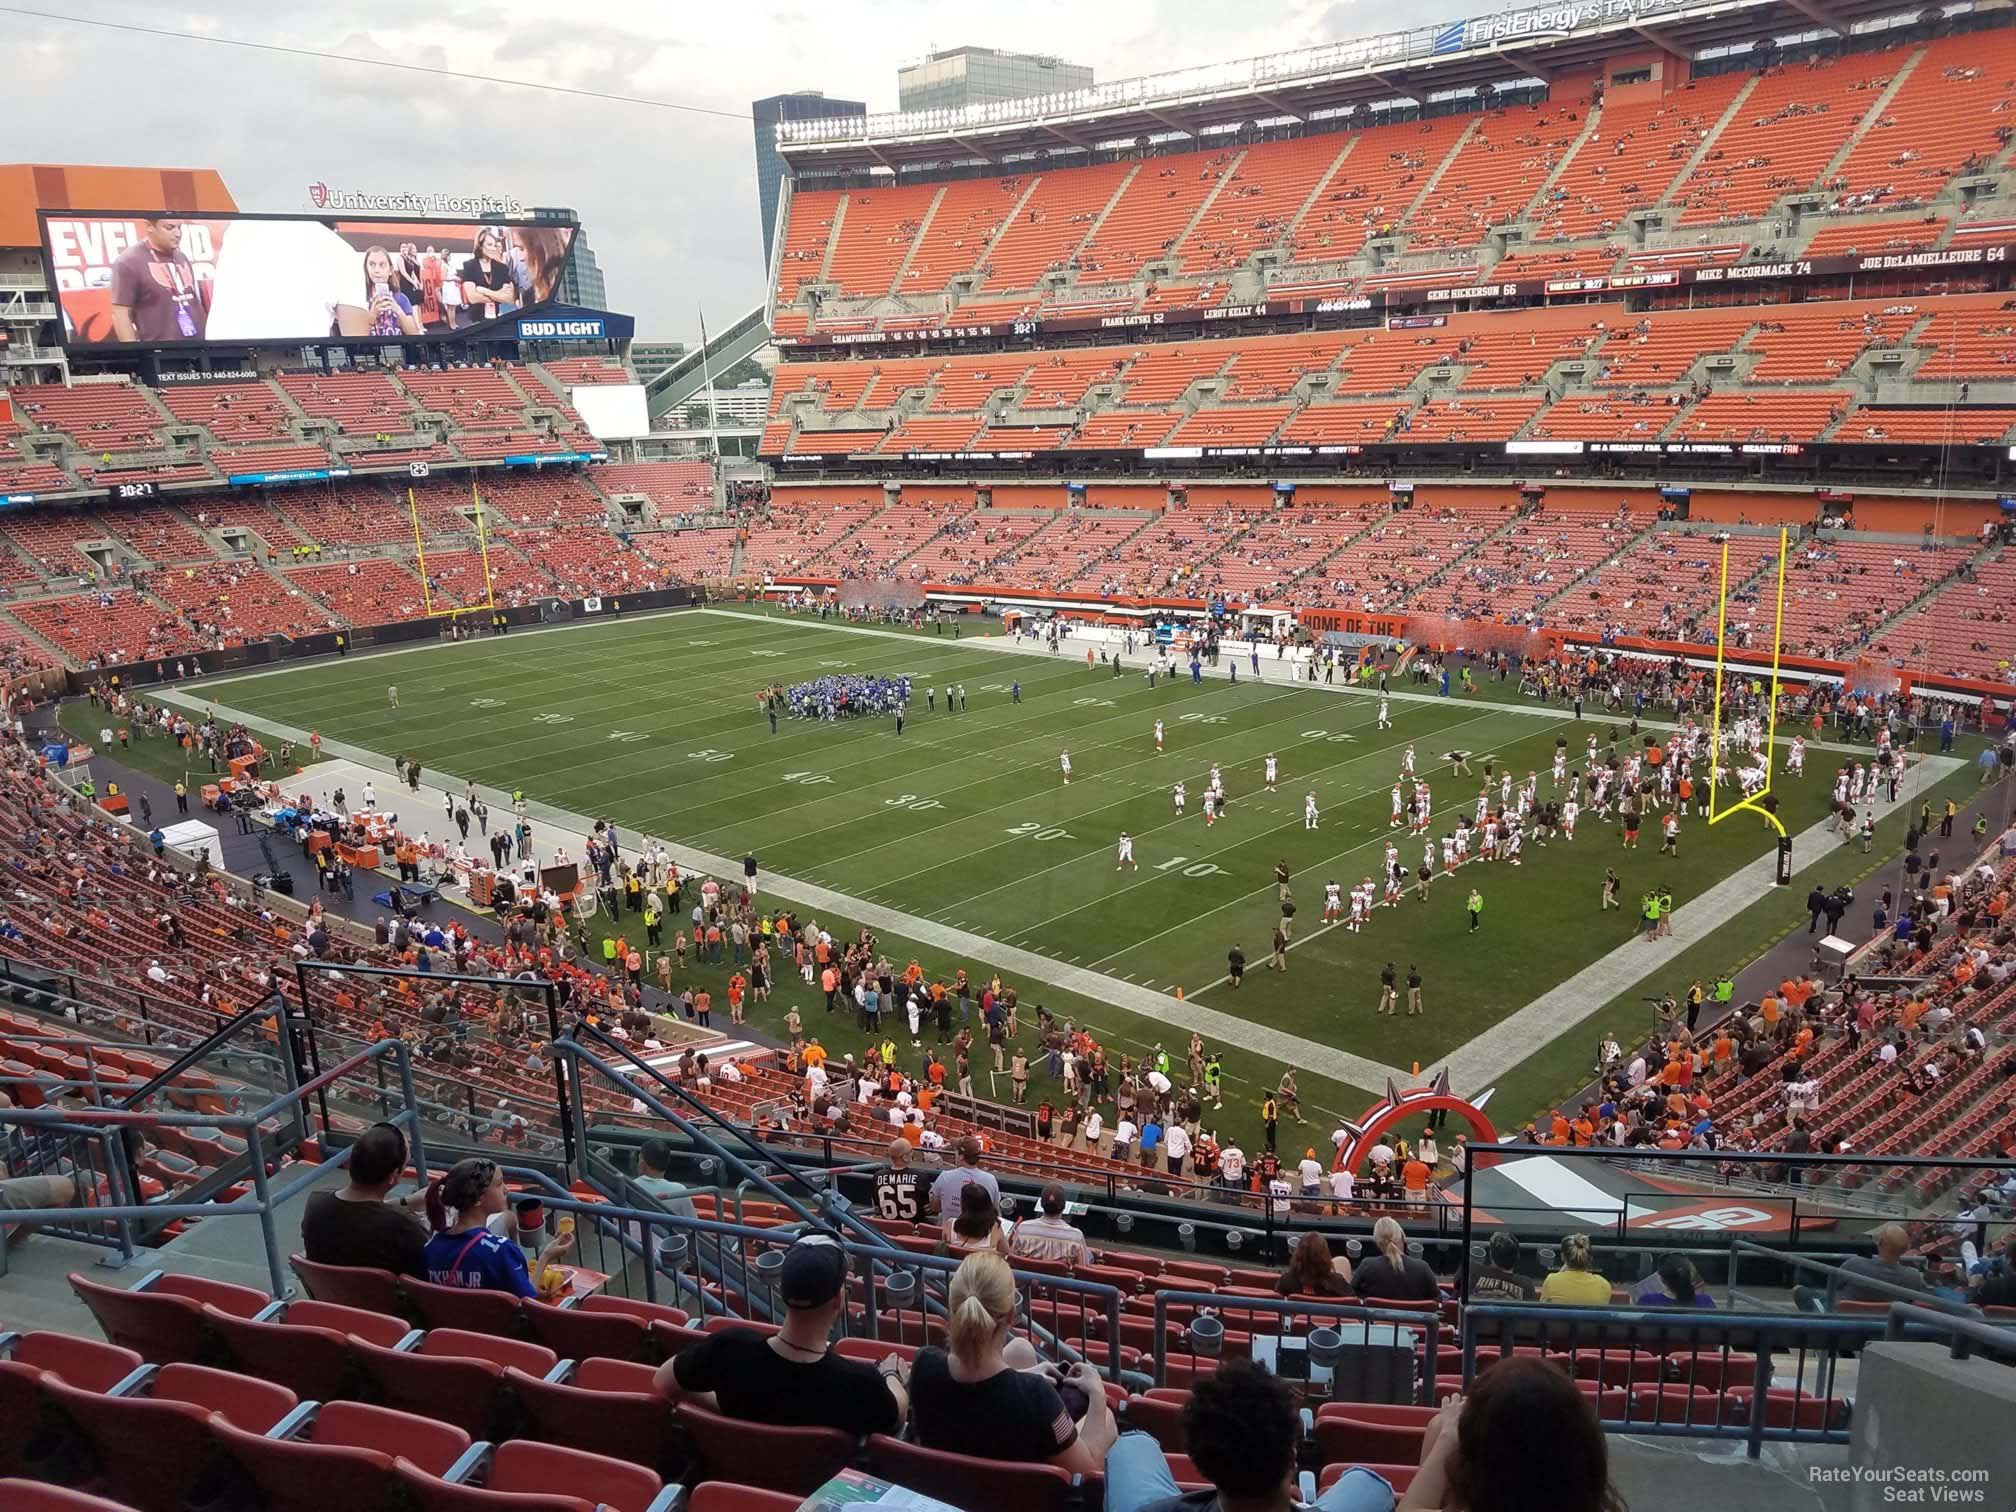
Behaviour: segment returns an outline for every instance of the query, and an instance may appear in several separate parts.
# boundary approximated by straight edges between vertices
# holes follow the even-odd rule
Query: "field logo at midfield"
[[[1765,780],[1758,790],[1725,807],[1718,807],[1718,778],[1721,765],[1721,728],[1725,664],[1726,622],[1729,599],[1729,539],[1723,540],[1720,570],[1713,715],[1710,744],[1710,788],[1708,821],[1711,826],[1747,809],[1762,816],[1783,840],[1788,834],[1782,822],[1761,803],[1772,790],[1776,772],[1776,727],[1779,703],[1785,581],[1787,565],[1788,533],[1781,525],[1779,539],[1776,608],[1771,641],[1771,674],[1768,721],[1764,754]]]

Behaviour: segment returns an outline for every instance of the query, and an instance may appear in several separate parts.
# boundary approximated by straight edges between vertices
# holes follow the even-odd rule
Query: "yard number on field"
[[[782,774],[781,781],[806,785],[830,784],[833,780],[831,776],[820,773],[801,771]]]
[[[1114,707],[1114,701],[1110,699],[1105,699],[1094,697],[1081,697],[1073,700],[1075,705],[1081,707]]]
[[[650,736],[645,732],[640,732],[621,730],[609,731],[607,736],[608,740],[629,743],[633,743],[646,740]]]
[[[1321,729],[1301,731],[1299,739],[1313,741],[1321,740],[1333,743],[1346,743],[1355,742],[1357,737],[1348,733],[1334,733]]]
[[[783,651],[772,649],[753,649],[748,654],[752,656],[770,658],[780,657],[786,655]]]
[[[734,753],[704,748],[703,749],[687,753],[689,759],[693,759],[711,762],[720,762],[732,759]]]
[[[1074,838],[1067,830],[1057,827],[1045,827],[1037,822],[1026,822],[1009,827],[1005,832],[1012,836],[1035,838],[1042,841]]]
[[[1158,865],[1154,869],[1159,872],[1170,872],[1180,868],[1183,876],[1193,878],[1200,878],[1223,874],[1223,869],[1214,863],[1204,862],[1190,863],[1188,856],[1178,855]]]
[[[481,709],[492,709],[505,707],[504,701],[492,698],[477,698],[470,701],[470,707]]]
[[[1192,711],[1178,715],[1179,722],[1192,722],[1215,725],[1226,723],[1226,716]]]
[[[546,712],[533,716],[532,722],[553,725],[559,725],[573,722],[574,716],[563,713]]]
[[[883,800],[885,806],[913,811],[927,811],[943,809],[942,803],[936,799],[905,793]]]

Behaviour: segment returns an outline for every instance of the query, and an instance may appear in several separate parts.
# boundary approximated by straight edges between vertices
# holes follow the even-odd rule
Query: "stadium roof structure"
[[[151,207],[186,215],[234,212],[239,208],[216,170],[15,163],[0,163],[0,249],[38,249],[42,246],[38,211],[70,212],[123,211]]]
[[[1111,82],[1059,94],[958,108],[781,123],[776,147],[798,173],[832,174],[1010,160],[1043,151],[1088,151],[1145,138],[1190,137],[1249,124],[1305,122],[1383,103],[1418,101],[1553,78],[1593,69],[1625,49],[1644,47],[1689,60],[1782,36],[1841,35],[1915,21],[1925,9],[1895,0],[1563,0],[1481,17]]]

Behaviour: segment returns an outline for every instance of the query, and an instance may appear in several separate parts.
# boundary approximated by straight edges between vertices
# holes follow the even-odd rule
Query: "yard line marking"
[[[1407,691],[1309,681],[1300,677],[1270,679],[1264,676],[1246,678],[1245,682],[1273,689],[1286,687],[1355,697],[1450,707],[1464,706],[1461,697]],[[1591,726],[1628,721],[1628,711],[1590,708],[1583,719],[1575,720],[1571,710],[1514,703],[1491,703],[1491,707],[1531,718],[1569,720]],[[1039,645],[1019,644],[1000,636],[976,637],[975,648],[995,654],[1031,657],[1047,662],[1068,658],[1049,654]],[[1854,754],[1865,759],[1871,747],[1808,739],[1806,748]],[[774,616],[708,607],[691,612],[756,621],[772,620]],[[827,626],[835,632],[916,639],[898,632],[855,626]],[[1641,730],[1673,730],[1680,727],[1676,721],[1638,716]],[[1307,658],[1273,661],[1277,667],[1303,667]],[[1206,681],[1230,681],[1208,666],[1203,670]],[[1227,642],[1227,660],[1240,660],[1230,647],[1251,643]],[[1146,661],[1127,665],[1130,671],[1145,671]],[[1081,649],[1093,642],[1077,642]]]

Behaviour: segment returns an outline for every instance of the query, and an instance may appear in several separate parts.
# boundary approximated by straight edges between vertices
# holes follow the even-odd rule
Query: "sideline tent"
[[[185,820],[163,828],[163,844],[195,860],[207,853],[211,867],[221,868],[224,863],[220,832],[210,824],[194,820]]]

